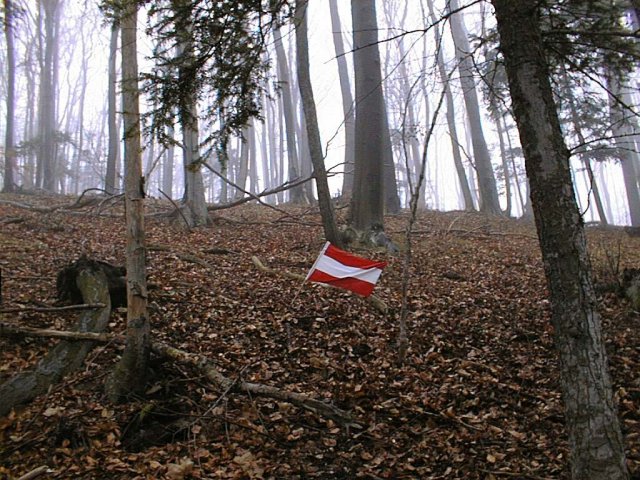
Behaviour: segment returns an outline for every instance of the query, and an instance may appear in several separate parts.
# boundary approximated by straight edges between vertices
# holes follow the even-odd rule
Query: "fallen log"
[[[256,256],[252,256],[251,259],[253,263],[259,270],[272,275],[288,277],[301,282],[305,282],[305,276],[287,271],[281,271],[270,268],[264,265],[260,259]],[[366,296],[366,301],[372,305],[376,309],[383,314],[386,315],[388,311],[388,307],[384,301],[375,295]],[[321,286],[331,288],[329,285],[321,284],[317,284]]]
[[[346,426],[360,428],[349,413],[329,403],[314,399],[306,395],[281,389],[267,385],[228,378],[219,371],[211,360],[206,357],[181,350],[160,342],[152,342],[151,349],[154,354],[194,368],[206,376],[208,380],[222,391],[229,392],[247,393],[287,402],[318,415],[328,418]],[[87,332],[64,331],[23,327],[0,321],[0,335],[14,334],[52,338],[62,338],[69,341],[89,341],[104,343],[125,343],[125,337],[121,335]]]

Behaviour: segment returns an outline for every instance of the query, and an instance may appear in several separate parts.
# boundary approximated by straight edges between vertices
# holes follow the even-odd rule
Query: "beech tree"
[[[353,194],[350,205],[350,222],[356,230],[365,232],[374,229],[382,229],[384,224],[383,182],[384,156],[383,130],[384,125],[382,105],[383,101],[381,72],[377,28],[375,0],[351,0],[352,10],[356,113],[355,126],[355,161]]]
[[[606,480],[627,479],[623,440],[613,398],[607,358],[591,275],[582,220],[577,206],[570,173],[569,152],[565,144],[550,83],[549,70],[543,47],[539,21],[539,3],[535,0],[493,0],[514,112],[524,152],[527,173],[531,187],[531,198],[551,301],[551,316],[560,363],[561,385],[571,457],[571,471],[573,480]]]

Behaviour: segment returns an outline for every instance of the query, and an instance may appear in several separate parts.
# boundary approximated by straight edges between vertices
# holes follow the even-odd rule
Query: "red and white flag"
[[[365,297],[371,294],[387,262],[374,261],[355,256],[334,246],[330,242],[326,242],[305,280],[328,284],[340,288],[346,289]]]

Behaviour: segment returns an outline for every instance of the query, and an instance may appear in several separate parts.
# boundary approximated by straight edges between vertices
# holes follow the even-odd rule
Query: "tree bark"
[[[121,20],[122,76],[123,103],[126,107],[123,114],[125,137],[125,213],[127,230],[126,262],[127,278],[127,337],[125,349],[120,360],[108,381],[106,386],[107,394],[112,401],[123,401],[131,395],[143,392],[145,387],[150,349],[150,330],[147,313],[147,294],[145,257],[144,196],[142,180],[137,52],[137,6],[127,1]]]
[[[569,153],[564,141],[553,96],[539,28],[538,2],[534,0],[493,0],[515,116],[524,150],[527,173],[530,179],[532,203],[551,300],[551,315],[560,362],[561,384],[571,456],[571,470],[573,480],[604,480],[627,479],[623,441],[613,398],[607,358],[590,270],[583,225],[576,203],[570,172]]]
[[[318,202],[322,220],[325,237],[331,243],[340,246],[341,242],[336,222],[325,168],[320,134],[318,126],[316,109],[310,75],[307,30],[307,0],[297,0],[295,4],[297,68],[298,81],[305,118],[309,148],[313,167],[313,174],[318,194]]]

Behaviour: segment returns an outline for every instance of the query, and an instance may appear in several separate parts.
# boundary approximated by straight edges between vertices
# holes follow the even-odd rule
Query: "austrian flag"
[[[388,263],[373,261],[358,257],[335,247],[330,242],[326,243],[304,281],[324,283],[336,287],[346,289],[365,297],[371,294],[381,274],[382,270]]]

